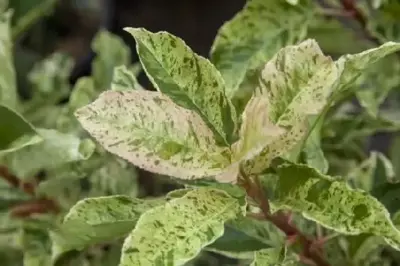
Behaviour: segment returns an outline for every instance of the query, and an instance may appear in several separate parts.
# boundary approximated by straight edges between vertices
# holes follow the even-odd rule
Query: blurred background
[[[18,80],[22,83],[28,84],[26,80],[26,75],[35,62],[56,51],[66,53],[72,56],[75,61],[75,66],[70,77],[70,82],[75,83],[78,78],[90,74],[92,61],[94,54],[91,49],[91,41],[99,29],[105,29],[121,37],[130,48],[132,52],[132,63],[138,60],[134,47],[134,40],[123,31],[123,27],[143,27],[151,31],[165,30],[184,39],[194,51],[204,56],[208,56],[211,45],[219,27],[243,7],[245,0],[193,0],[189,1],[175,0],[166,1],[162,0],[25,0],[10,0],[10,8],[14,9],[14,23],[18,23],[15,35],[18,45],[16,57]],[[142,74],[139,78],[145,87],[150,85]],[[25,94],[29,89],[25,85]],[[23,17],[25,21],[18,21]]]
[[[95,93],[106,90],[101,85],[110,84],[110,80],[104,80],[103,76],[112,76],[114,66],[125,64],[129,65],[138,61],[133,37],[123,31],[123,27],[143,27],[151,31],[167,31],[181,38],[198,54],[208,57],[211,46],[218,30],[224,22],[232,18],[245,4],[246,0],[27,0],[9,0],[9,8],[13,9],[12,35],[14,46],[14,58],[18,89],[21,95],[29,103],[23,113],[36,126],[46,128],[56,128],[61,131],[82,134],[82,129],[77,130],[68,108],[70,93],[57,94],[56,90],[70,90],[82,88],[76,85],[82,77],[93,76]],[[78,165],[86,178],[71,178],[74,168],[57,169],[58,175],[48,169],[35,172],[39,185],[37,190],[48,198],[56,198],[65,212],[79,199],[91,196],[122,194],[141,197],[152,197],[162,195],[179,185],[166,178],[154,175],[98,152],[84,165]],[[370,17],[382,22],[383,26],[371,19],[376,36],[383,35],[382,41],[365,34],[365,25],[345,14],[330,13],[331,9],[325,6],[326,2],[332,3],[337,1],[319,1],[319,5],[325,8],[323,16],[310,25],[307,37],[315,38],[325,52],[335,58],[346,53],[355,53],[374,47],[388,40],[400,41],[400,3],[396,0],[378,10],[371,11]],[[379,124],[374,120],[369,124],[363,121],[356,125],[350,116],[347,125],[341,120],[340,125],[332,124],[337,134],[333,137],[327,133],[325,138],[335,144],[343,141],[346,131],[346,126],[366,128],[360,135],[376,134],[368,140],[367,145],[356,143],[364,150],[376,150],[388,154],[392,132],[400,128],[399,122],[394,130],[385,124]],[[389,58],[370,72],[370,85],[379,89],[383,84],[392,90],[389,99],[398,111],[400,104],[399,96],[400,82],[397,72],[400,68],[399,61]],[[93,247],[76,257],[85,261],[59,265],[114,265],[120,248],[120,242]],[[343,146],[337,151],[335,145],[330,145],[327,153],[339,153],[340,161],[336,164],[342,169],[345,161],[352,168],[365,158],[352,150],[342,155]],[[238,265],[238,262],[215,254],[207,253],[191,265]],[[14,263],[21,255],[0,248],[0,265],[23,265]],[[148,90],[153,88],[142,71],[138,77],[139,83]],[[55,53],[68,55],[72,60],[72,65],[60,57],[52,57]],[[55,62],[53,72],[46,68],[45,62]],[[52,94],[56,95],[54,103],[42,100]],[[398,207],[400,189],[396,191],[394,206]],[[398,160],[400,149],[396,148],[392,157]],[[9,244],[8,238],[1,236],[0,243]],[[4,209],[14,205],[15,201],[4,203]],[[28,245],[32,231],[25,231]],[[6,264],[6,258],[10,255],[14,264]],[[129,63],[124,62],[127,54],[131,58]],[[35,93],[41,97],[40,101],[35,101]],[[66,104],[64,109],[52,106]],[[397,147],[400,147],[400,138],[397,137]],[[0,9],[6,4],[0,0]],[[107,31],[113,35],[98,34]],[[131,53],[125,53],[125,44]],[[350,163],[354,156],[357,164]],[[344,142],[343,147],[352,148]],[[397,254],[392,256],[400,261]],[[107,262],[107,254],[112,254]],[[357,1],[369,4],[370,1]],[[98,70],[92,70],[97,64]],[[360,106],[358,102],[354,100],[355,105]],[[94,94],[87,99],[95,98]],[[104,257],[101,252],[107,253]]]

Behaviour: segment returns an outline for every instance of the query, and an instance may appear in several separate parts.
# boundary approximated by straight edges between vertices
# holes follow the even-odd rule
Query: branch
[[[28,217],[33,214],[42,213],[47,213],[52,212],[56,213],[60,210],[57,203],[52,199],[42,198],[34,199],[19,203],[11,208],[10,212],[13,217],[23,218]],[[6,166],[0,165],[0,178],[4,179],[8,183],[15,188],[20,189],[27,194],[31,196],[35,197],[37,184],[36,182],[25,182],[10,172]]]
[[[324,259],[320,248],[316,248],[315,241],[304,234],[293,225],[291,223],[291,217],[282,213],[277,213],[272,215],[270,211],[270,207],[268,199],[264,190],[261,185],[259,178],[255,178],[255,182],[249,177],[241,170],[241,178],[242,176],[241,184],[245,189],[249,197],[255,200],[258,204],[263,213],[265,219],[271,222],[287,235],[287,239],[296,239],[302,244],[303,250],[300,256],[302,262],[310,265],[321,266],[330,266],[330,264]]]

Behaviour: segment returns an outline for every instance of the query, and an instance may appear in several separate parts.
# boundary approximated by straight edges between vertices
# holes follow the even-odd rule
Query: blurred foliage
[[[0,44],[3,51],[0,55],[1,66],[0,95],[0,163],[0,232],[0,263],[5,266],[42,266],[52,265],[52,234],[58,229],[65,214],[75,203],[84,198],[111,195],[146,196],[146,192],[138,180],[138,169],[105,151],[102,147],[90,140],[73,115],[75,110],[89,103],[105,90],[123,90],[130,87],[142,89],[135,76],[139,74],[138,65],[130,62],[132,47],[128,47],[121,38],[104,29],[97,31],[91,42],[91,48],[96,55],[91,64],[91,75],[82,77],[73,85],[69,80],[71,73],[81,62],[80,57],[68,52],[75,48],[59,49],[60,36],[53,28],[47,29],[42,20],[56,17],[54,12],[62,12],[65,6],[54,0],[0,0]],[[315,141],[329,165],[328,174],[345,177],[351,186],[369,192],[387,207],[395,222],[400,215],[400,137],[396,135],[400,128],[400,55],[394,54],[369,68],[326,115]],[[327,0],[323,1],[310,1],[314,12],[303,38],[315,38],[325,52],[335,58],[343,54],[356,53],[388,41],[400,41],[400,0],[346,1]],[[295,214],[292,221],[306,234],[327,239],[323,249],[331,265],[400,265],[400,254],[382,245],[375,237],[368,235],[340,236]],[[235,223],[226,225],[226,234],[187,265],[238,265],[238,258],[247,263],[248,255],[237,251],[247,246],[263,248],[283,242],[281,233],[269,223],[243,220],[239,232]],[[59,258],[56,265],[101,266],[118,265],[122,241],[118,239],[78,251],[71,251]],[[371,136],[388,131],[393,137],[389,152],[385,154],[367,149]],[[89,12],[101,12],[101,4],[88,1],[70,1],[69,6]],[[293,5],[303,5],[305,1],[287,1]],[[160,177],[159,182],[169,183],[169,179]],[[351,11],[345,2],[353,3]],[[324,160],[321,168],[327,167]],[[2,94],[6,89],[10,94]],[[14,11],[9,13],[7,6]],[[15,150],[19,151],[2,155]]]

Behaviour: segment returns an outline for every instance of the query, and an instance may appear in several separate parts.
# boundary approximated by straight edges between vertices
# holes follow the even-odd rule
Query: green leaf
[[[400,70],[400,65],[397,59],[396,55],[391,55],[378,62],[371,67],[368,68],[362,75],[359,82],[361,88],[356,90],[356,94],[357,98],[361,105],[365,108],[370,116],[377,117],[379,112],[379,108],[386,98],[391,90],[397,87],[400,83],[400,78],[397,74]]]
[[[364,191],[350,188],[346,182],[321,174],[316,170],[305,165],[295,165],[283,164],[276,169],[279,177],[273,201],[274,210],[285,209],[301,212],[304,217],[314,221],[328,228],[344,234],[355,235],[364,233],[373,235],[383,237],[388,244],[397,249],[400,249],[400,232],[395,228],[385,207],[376,199],[368,194]]]
[[[49,237],[46,231],[42,230],[34,229],[24,229],[22,232],[21,240],[24,251],[23,266],[52,266],[51,259],[51,251],[50,246],[51,246]]]
[[[282,247],[284,248],[271,248],[262,250],[255,252],[255,256],[254,260],[251,265],[252,266],[273,266],[271,265],[278,266],[292,266],[299,265],[294,257],[292,256],[287,257],[287,251],[286,247]]]
[[[125,159],[137,166],[156,173],[184,179],[200,178],[220,173],[225,166],[229,164],[229,158],[226,154],[226,150],[216,146],[212,133],[197,113],[178,106],[167,97],[158,92],[139,90],[132,90],[123,92],[109,91],[105,92],[94,102],[89,105],[78,110],[76,116],[84,128],[108,151]],[[235,176],[230,178],[234,179],[224,181],[234,181]]]
[[[121,194],[129,196],[137,196],[139,189],[137,179],[137,174],[135,168],[128,162],[114,157],[108,156],[104,158],[104,162],[90,175],[89,180],[91,185],[90,196],[113,195],[117,194]]]
[[[339,90],[343,90],[346,89],[360,77],[367,68],[371,65],[375,63],[379,60],[388,55],[400,50],[400,43],[391,42],[387,42],[379,47],[367,50],[363,52],[357,54],[347,55],[342,56],[335,62],[339,70],[340,76],[339,85]]]
[[[347,248],[348,255],[351,259],[354,265],[364,265],[368,260],[370,255],[377,249],[384,244],[382,240],[375,236],[368,234],[361,234],[359,235],[347,236],[346,239],[348,247]]]
[[[234,18],[223,25],[220,29],[212,47],[211,54],[211,60],[222,74],[226,83],[226,93],[229,97],[233,97],[247,83],[252,83],[253,76],[258,76],[262,66],[281,48],[285,46],[294,44],[304,38],[307,28],[308,21],[310,17],[312,8],[291,6],[284,1],[266,0],[252,0],[247,2],[243,10],[236,14]]]
[[[364,161],[357,167],[350,172],[347,177],[355,186],[357,188],[370,192],[375,196],[374,191],[377,190],[376,193],[382,185],[386,184],[389,180],[393,180],[394,175],[394,171],[390,161],[382,153],[376,152],[371,152],[370,157]]]
[[[243,217],[226,223],[224,234],[207,248],[221,252],[239,253],[246,252],[252,252],[270,247],[279,246],[284,243],[284,236],[282,232],[269,222],[252,219],[247,217]]]
[[[321,147],[321,130],[323,123],[323,119],[318,119],[318,115],[313,117],[309,117],[308,122],[310,127],[316,123],[318,123],[314,127],[307,139],[304,146],[303,153],[305,161],[308,165],[320,171],[321,173],[326,174],[328,170],[329,166],[328,162],[325,157],[323,151]]]
[[[0,41],[1,48],[0,63],[1,61],[0,70],[0,104],[5,105],[11,108],[16,108],[18,103],[18,97],[16,83],[16,74],[14,69],[13,60],[13,43],[12,43],[10,26],[12,13],[10,10],[6,12],[0,12],[0,30],[1,34]]]
[[[69,134],[60,133],[54,130],[44,129],[38,129],[37,131],[39,135],[43,140],[36,144],[24,147],[12,153],[7,153],[4,159],[6,163],[12,172],[20,178],[25,179],[30,179],[42,169],[51,168],[55,168],[67,163],[82,160],[86,160],[94,152],[95,144],[89,139],[80,140],[77,136]]]
[[[69,102],[69,108],[73,111],[86,105],[90,103],[97,97],[98,93],[96,92],[95,85],[93,78],[89,77],[81,77],[76,83],[72,91]]]
[[[113,76],[114,68],[121,65],[128,65],[130,61],[130,51],[126,44],[119,37],[114,35],[109,32],[104,30],[100,30],[95,37],[92,42],[92,48],[97,54],[92,64],[93,71],[92,76],[94,79],[95,84],[95,88],[99,91],[103,91],[109,89],[112,81]]]
[[[33,97],[44,97],[48,96],[53,93],[61,94],[60,97],[65,94],[69,93],[69,89],[68,79],[74,65],[73,59],[65,54],[58,53],[54,53],[48,57],[43,60],[38,62],[29,74],[29,80],[34,87],[34,92],[39,95],[34,94]]]
[[[119,66],[114,69],[113,77],[111,87],[112,90],[116,91],[120,91],[136,89],[143,89],[139,83],[138,82],[136,77],[139,71],[137,70],[138,66],[134,66],[130,68],[128,68],[124,65],[120,66]]]
[[[256,96],[267,98],[268,113],[268,117],[272,124],[286,130],[286,132],[270,143],[255,157],[247,162],[246,168],[252,173],[258,174],[268,167],[271,161],[275,158],[291,151],[304,137],[308,129],[308,116],[318,114],[325,105],[331,90],[337,78],[337,69],[330,57],[324,56],[317,43],[313,40],[307,40],[295,46],[288,46],[282,49],[265,65],[260,78],[260,83],[255,93]],[[249,114],[249,117],[255,116],[258,114]],[[240,138],[245,137],[241,135]]]
[[[400,200],[400,184],[399,182],[395,183],[389,182],[385,183],[375,187],[371,192],[371,194],[375,197],[386,207],[388,211],[392,214],[398,211],[400,208],[399,204]]]
[[[233,106],[225,94],[225,86],[224,81],[221,75],[214,66],[206,59],[196,54],[179,38],[165,32],[152,33],[141,28],[126,28],[125,30],[132,34],[136,41],[136,45],[140,60],[144,70],[153,84],[158,90],[167,95],[178,105],[197,112],[215,134],[218,144],[225,145],[232,143],[233,137],[236,127],[234,118],[236,118],[235,111]]]
[[[189,192],[182,198],[174,199],[161,206],[152,209],[143,214],[137,223],[135,228],[125,241],[122,251],[120,266],[141,265],[181,265],[193,258],[206,246],[210,244],[224,234],[224,222],[245,215],[246,203],[230,196],[226,192],[219,190],[207,188],[200,188]]]
[[[6,11],[9,5],[9,1],[7,0],[4,0],[0,1],[0,13],[2,13]]]
[[[120,238],[128,234],[133,228],[141,215],[148,210],[162,204],[163,200],[143,200],[120,195],[94,198],[87,198],[78,202],[70,209],[63,222],[60,228],[54,230],[52,237],[55,244],[54,251],[56,256],[73,249],[80,249],[95,244]]]
[[[0,155],[6,153],[15,151],[26,146],[32,145],[41,141],[41,137],[38,136],[36,131],[31,124],[28,123],[22,116],[5,106],[0,105]]]

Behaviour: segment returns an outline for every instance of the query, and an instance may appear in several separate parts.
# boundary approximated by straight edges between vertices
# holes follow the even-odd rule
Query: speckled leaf
[[[258,156],[247,162],[246,168],[253,173],[259,173],[265,169],[275,157],[281,156],[290,151],[302,140],[308,129],[308,116],[318,114],[324,106],[332,88],[337,78],[337,69],[330,57],[324,56],[317,43],[313,40],[309,39],[295,46],[288,46],[282,49],[265,65],[260,78],[260,84],[255,93],[256,96],[267,98],[265,105],[269,106],[268,111],[269,122],[278,127],[285,129],[286,132],[270,143],[264,148]]]
[[[226,150],[216,146],[212,133],[197,113],[178,106],[167,97],[158,92],[138,90],[121,92],[111,91],[104,92],[95,102],[78,110],[76,116],[84,128],[107,150],[127,160],[137,166],[153,172],[184,179],[197,178],[212,176],[220,172],[229,162]]]
[[[247,2],[246,6],[231,20],[225,23],[219,31],[212,48],[211,55],[211,60],[221,72],[227,85],[226,90],[227,95],[231,97],[236,93],[243,84],[250,81],[252,76],[257,75],[265,63],[281,48],[285,46],[294,44],[303,38],[306,32],[308,22],[311,13],[306,13],[313,8],[302,8],[291,6],[284,1],[266,0],[252,0]]]
[[[30,179],[42,169],[58,167],[66,163],[75,161],[84,160],[91,156],[96,145],[89,139],[82,140],[75,135],[61,133],[54,130],[44,129],[37,129],[38,134],[43,140],[40,142],[30,146],[26,146],[14,152],[6,154],[4,160],[11,171],[19,177],[23,179]]]
[[[390,215],[383,205],[376,199],[369,195],[364,191],[350,188],[348,184],[343,181],[321,174],[316,170],[305,165],[293,165],[285,164],[278,167],[277,171],[279,178],[273,201],[274,209],[286,209],[301,212],[305,218],[315,221],[328,228],[344,234],[355,235],[364,233],[383,237],[389,245],[400,250],[400,231],[397,230],[390,219]]]
[[[120,266],[143,265],[181,265],[193,258],[206,246],[213,242],[218,238],[224,234],[224,222],[245,215],[246,203],[242,201],[230,196],[224,191],[208,188],[200,188],[189,192],[182,198],[174,199],[168,202],[163,206],[157,207],[150,210],[143,214],[137,223],[135,228],[125,241],[122,251]]]
[[[80,201],[73,206],[66,215],[62,224],[58,230],[54,231],[53,238],[57,255],[72,249],[81,249],[88,246],[106,241],[117,239],[126,235],[133,229],[140,216],[149,209],[161,205],[165,201],[159,200],[143,200],[120,195],[108,196],[93,198],[88,198]]]
[[[262,250],[255,252],[254,260],[250,266],[292,266],[299,265],[296,260],[294,256],[287,256],[287,251],[286,247],[281,247],[283,248],[270,248]]]
[[[18,101],[17,89],[16,84],[16,75],[14,67],[13,54],[13,45],[11,37],[11,30],[10,28],[12,12],[8,11],[6,12],[0,12],[0,47],[1,51],[0,56],[0,96],[0,104],[5,105],[11,108],[17,107]]]
[[[92,64],[93,71],[92,76],[94,79],[95,87],[99,92],[110,88],[113,76],[114,68],[121,65],[127,65],[130,61],[130,51],[127,45],[117,36],[105,30],[100,30],[92,41],[92,48],[97,54]]]
[[[347,89],[349,85],[356,81],[356,79],[364,73],[362,72],[366,69],[372,64],[376,62],[386,56],[400,50],[400,43],[391,42],[387,42],[379,47],[367,50],[363,52],[356,54],[349,55],[345,55],[339,58],[336,62],[338,68],[340,73],[339,89]]]
[[[13,152],[21,148],[40,142],[42,139],[37,133],[33,126],[25,120],[22,116],[5,106],[0,105],[0,155],[11,152]]]
[[[136,89],[143,89],[139,83],[138,82],[136,77],[139,71],[138,70],[136,65],[135,65],[130,68],[128,68],[124,65],[123,65],[115,68],[114,67],[113,77],[111,85],[111,89],[115,91],[120,91]]]
[[[221,75],[215,67],[206,59],[196,54],[179,38],[165,32],[152,33],[141,28],[127,28],[126,30],[133,35],[136,41],[138,54],[143,67],[149,78],[157,89],[167,95],[178,105],[197,112],[214,133],[218,143],[227,145],[232,142],[234,132],[236,128],[234,118],[236,117],[233,106],[227,98],[225,94],[225,84]]]

